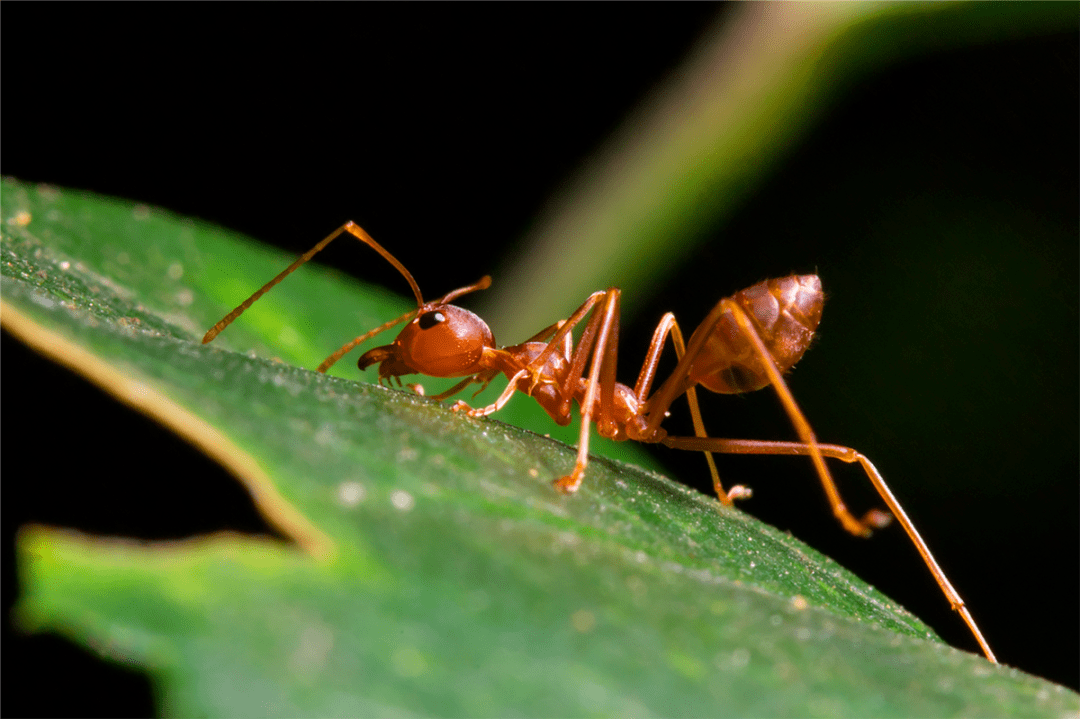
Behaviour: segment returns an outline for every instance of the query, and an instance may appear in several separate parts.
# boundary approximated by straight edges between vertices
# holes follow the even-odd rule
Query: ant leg
[[[474,397],[481,392],[485,390],[497,373],[495,370],[489,370],[466,378],[443,392],[431,397],[433,401],[442,401],[462,391],[471,384],[476,383],[482,386],[474,393]]]
[[[715,462],[711,452],[706,451],[705,455],[711,474],[718,499],[724,504],[732,505],[736,499],[746,499],[752,497],[752,490],[742,485],[734,485],[727,493],[723,488]],[[707,436],[701,415],[695,387],[689,387],[686,392],[696,436],[701,437]],[[680,360],[684,354],[685,347],[682,335],[678,325],[674,324],[672,328],[672,336],[676,349],[677,355]]]
[[[503,408],[517,389],[517,382],[529,373],[528,368],[523,368],[512,377],[507,387],[496,401],[484,408],[473,409],[464,400],[459,400],[450,407],[454,411],[467,411],[468,415],[474,417],[487,416]],[[456,394],[473,382],[483,385],[473,394],[474,398],[486,389],[494,377],[498,374],[498,370],[489,370],[466,379],[449,389],[431,398],[440,401]],[[527,339],[525,343],[542,341],[549,337],[562,327],[565,322],[561,320]],[[568,333],[563,336],[564,356],[569,359],[571,348],[571,335]]]
[[[582,410],[582,427],[579,439],[578,456],[571,474],[555,480],[556,489],[568,493],[575,492],[580,486],[588,460],[588,447],[595,406],[599,398],[599,415],[596,421],[614,434],[614,399],[618,333],[619,289],[612,289],[594,293],[568,318],[544,329],[529,341],[537,341],[550,336],[547,346],[524,366],[519,363],[506,388],[496,401],[486,407],[474,409],[461,400],[450,408],[476,417],[489,415],[501,409],[518,390],[518,383],[528,379],[531,383],[529,390],[541,382],[555,387],[559,397],[575,397],[592,349],[592,361],[585,396],[578,399]],[[542,371],[550,355],[561,348],[569,363],[568,372],[562,377],[544,376]],[[589,319],[576,348],[571,354],[572,340],[571,332],[587,315]],[[516,363],[522,362],[504,350],[498,350]],[[456,391],[464,387],[466,381],[451,389]]]
[[[881,512],[870,511],[861,520],[855,518],[847,509],[829,472],[812,429],[795,400],[767,348],[744,311],[737,303],[730,299],[724,299],[718,305],[724,310],[730,310],[743,333],[751,342],[763,364],[767,374],[803,444],[807,445],[810,455],[835,516],[847,531],[857,536],[868,536],[881,522]]]
[[[580,399],[581,419],[577,460],[571,473],[556,480],[555,487],[566,494],[576,492],[580,487],[588,461],[588,448],[594,415],[594,409],[599,395],[599,415],[594,419],[601,428],[609,426],[614,430],[614,396],[619,324],[619,303],[621,292],[615,287],[602,293],[603,305],[594,310],[571,359],[570,369],[562,388],[564,393],[571,392],[571,384],[577,382],[582,376],[585,362],[592,349],[592,359],[584,397]]]
[[[683,336],[673,314],[669,312],[663,316],[655,331],[635,387],[634,392],[640,403],[644,403],[653,382],[665,340],[670,333],[677,357],[680,361],[686,352]],[[748,498],[753,495],[750,489],[741,485],[733,486],[729,492],[724,489],[712,453],[706,449],[704,453],[718,499],[724,504],[731,505],[737,499]],[[686,392],[696,436],[707,437],[700,411],[695,388],[689,387]]]
[[[543,351],[525,367],[510,354],[502,350],[498,351],[512,360],[510,366],[520,368],[513,376],[507,387],[495,402],[483,408],[471,408],[466,402],[459,400],[450,408],[455,411],[468,411],[469,415],[476,417],[489,415],[501,409],[518,389],[516,384],[526,376],[530,376],[533,386],[539,383],[541,378],[541,369],[549,356],[562,344],[564,356],[568,358],[571,345],[571,331],[604,296],[605,292],[595,292],[566,320],[562,320],[546,328],[529,338],[526,342],[542,341],[548,337],[551,338]],[[451,396],[472,381],[471,378],[435,397],[441,399]],[[493,370],[487,379],[488,383],[501,370]],[[566,389],[560,388],[565,395]]]
[[[975,637],[988,659],[996,663],[995,657],[961,597],[949,581],[910,519],[887,485],[882,475],[866,456],[849,447],[829,444],[817,444],[813,446],[805,443],[752,440],[739,440],[704,437],[666,437],[661,442],[672,448],[696,451],[709,451],[730,454],[782,455],[812,455],[816,451],[825,456],[838,459],[847,463],[859,463],[875,488],[905,531],[928,567],[953,609],[959,613]],[[889,523],[890,514],[872,509],[863,520],[881,528]]]
[[[440,401],[448,398],[461,391],[471,383],[478,383],[482,385],[473,395],[474,397],[485,390],[494,377],[498,374],[498,370],[489,370],[468,378],[439,394],[432,397],[433,400]],[[503,407],[510,397],[505,400],[498,400],[483,411],[472,414],[473,410],[466,402],[459,400],[450,408],[456,411],[469,410],[471,416],[486,416]],[[565,321],[560,321],[542,330],[526,340],[521,344],[543,341],[549,338],[562,327]],[[571,336],[567,334],[563,336],[564,346],[564,355],[568,358],[570,353],[571,343],[570,345]],[[519,371],[503,394],[512,395],[513,391],[510,389],[522,375]]]
[[[473,397],[487,389],[487,385],[499,374],[499,369],[490,369],[462,380],[444,392],[439,393],[431,397],[436,402],[441,402],[448,397],[452,397],[474,382],[482,386],[473,393]],[[522,342],[541,342],[555,334],[555,331],[562,327],[566,320],[560,320],[553,325],[543,328],[535,335]],[[483,417],[502,408],[506,403],[497,401],[489,406],[495,408],[478,414],[471,417]],[[474,409],[460,399],[449,408],[457,411]],[[570,357],[570,335],[563,336],[565,347],[565,356]],[[503,391],[504,394],[510,391],[509,387]],[[511,380],[510,387],[515,383]],[[435,303],[442,304],[442,300]]]
[[[527,368],[522,368],[511,378],[507,387],[501,394],[494,403],[482,408],[471,408],[464,400],[459,400],[451,406],[451,411],[465,411],[468,416],[473,417],[482,417],[487,416],[503,408],[517,390],[517,382],[528,374]],[[458,386],[464,386],[461,382]]]
[[[803,415],[781,375],[772,356],[742,308],[731,297],[718,301],[700,326],[711,328],[710,332],[695,332],[685,353],[672,373],[646,403],[644,410],[647,423],[644,433],[651,438],[658,434],[659,426],[675,398],[693,388],[694,382],[688,378],[693,364],[700,354],[711,332],[725,313],[731,313],[743,335],[749,339],[801,440],[806,444],[834,514],[847,531],[858,536],[868,536],[874,526],[875,515],[869,515],[861,521],[852,516],[844,504],[820,452],[816,438],[808,422]]]
[[[555,332],[551,337],[546,348],[529,363],[530,374],[535,378],[539,369],[546,363],[549,356],[558,349],[561,342],[565,357],[572,359],[565,349],[572,344],[572,331],[590,312],[594,312],[597,304],[606,299],[611,290],[593,292],[570,317],[555,324],[539,333],[535,337],[543,337],[554,328]],[[575,355],[571,362],[571,371],[568,375],[566,380],[560,387],[563,394],[571,391],[572,378],[582,376],[585,358],[578,363]],[[587,341],[591,342],[590,328],[594,320],[590,319],[579,343],[579,347]],[[576,374],[572,370],[576,367]]]

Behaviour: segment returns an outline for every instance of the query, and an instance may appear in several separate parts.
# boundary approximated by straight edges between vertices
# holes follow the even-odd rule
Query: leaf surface
[[[228,533],[153,544],[28,527],[19,536],[20,622],[29,629],[58,631],[114,659],[141,665],[156,679],[162,712],[180,715],[817,715],[838,716],[1059,715],[1077,709],[1077,697],[1065,689],[944,645],[921,622],[831,561],[791,537],[656,474],[614,461],[596,459],[580,493],[564,498],[549,485],[575,461],[571,447],[497,421],[465,419],[422,397],[297,368],[340,344],[343,329],[377,325],[409,304],[313,266],[289,279],[211,346],[198,343],[205,328],[285,264],[283,258],[231,233],[148,207],[6,180],[2,192],[2,318],[5,328],[186,437],[231,470],[290,543]]]

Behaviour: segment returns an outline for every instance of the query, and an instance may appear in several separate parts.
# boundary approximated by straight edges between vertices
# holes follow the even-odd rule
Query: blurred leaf
[[[691,257],[694,247],[709,238],[814,126],[855,80],[890,63],[961,46],[1076,30],[1076,8],[1066,3],[844,3],[752,3],[740,6],[703,37],[678,70],[650,94],[561,191],[522,242],[512,265],[499,270],[493,290],[483,301],[481,312],[500,336],[522,336],[568,314],[589,292],[616,285],[624,290],[623,311],[633,315],[654,288]]]

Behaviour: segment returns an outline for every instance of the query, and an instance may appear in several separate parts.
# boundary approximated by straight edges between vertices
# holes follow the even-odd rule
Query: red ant
[[[612,288],[592,294],[571,316],[548,327],[519,345],[498,348],[486,323],[476,314],[448,303],[455,298],[491,286],[489,276],[426,304],[414,279],[404,266],[354,222],[348,222],[318,243],[211,328],[202,339],[207,344],[271,288],[345,232],[376,250],[404,276],[416,297],[417,308],[352,340],[321,363],[317,371],[324,372],[358,344],[402,322],[408,323],[392,343],[366,351],[357,361],[361,371],[378,363],[379,383],[409,374],[465,379],[432,399],[444,400],[476,382],[485,387],[500,373],[509,378],[508,386],[493,404],[476,409],[459,400],[451,408],[477,418],[497,412],[519,391],[534,398],[559,426],[571,422],[572,401],[579,403],[582,420],[577,459],[571,473],[554,481],[557,490],[574,493],[581,484],[588,461],[589,428],[595,422],[599,435],[617,440],[632,440],[705,453],[718,499],[727,506],[752,492],[738,484],[725,492],[711,453],[810,455],[837,520],[852,535],[866,537],[897,517],[955,611],[960,613],[990,661],[997,661],[967,608],[873,464],[853,448],[819,443],[781,375],[797,362],[808,347],[820,320],[824,297],[817,275],[796,275],[765,281],[720,300],[686,342],[672,313],[665,314],[656,329],[634,388],[615,381],[618,345],[620,289]],[[744,393],[772,384],[799,436],[800,442],[720,439],[706,436],[695,391],[697,384],[717,393]],[[846,509],[823,458],[828,457],[860,464],[892,513],[872,509],[858,520]],[[696,437],[670,437],[660,426],[673,402],[683,394],[687,395]],[[679,360],[675,371],[650,395],[662,348],[670,334]],[[587,317],[585,327],[574,347],[571,331]]]

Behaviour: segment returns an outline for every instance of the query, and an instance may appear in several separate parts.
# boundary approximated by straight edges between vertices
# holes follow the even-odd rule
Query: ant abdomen
[[[821,317],[824,296],[818,275],[792,275],[784,278],[767,280],[740,291],[724,302],[733,302],[744,310],[780,372],[787,372],[799,359],[810,345]],[[688,379],[718,393],[742,393],[759,389],[771,384],[765,365],[748,336],[741,328],[731,309],[721,314],[689,374]],[[695,333],[708,330],[702,325]]]

